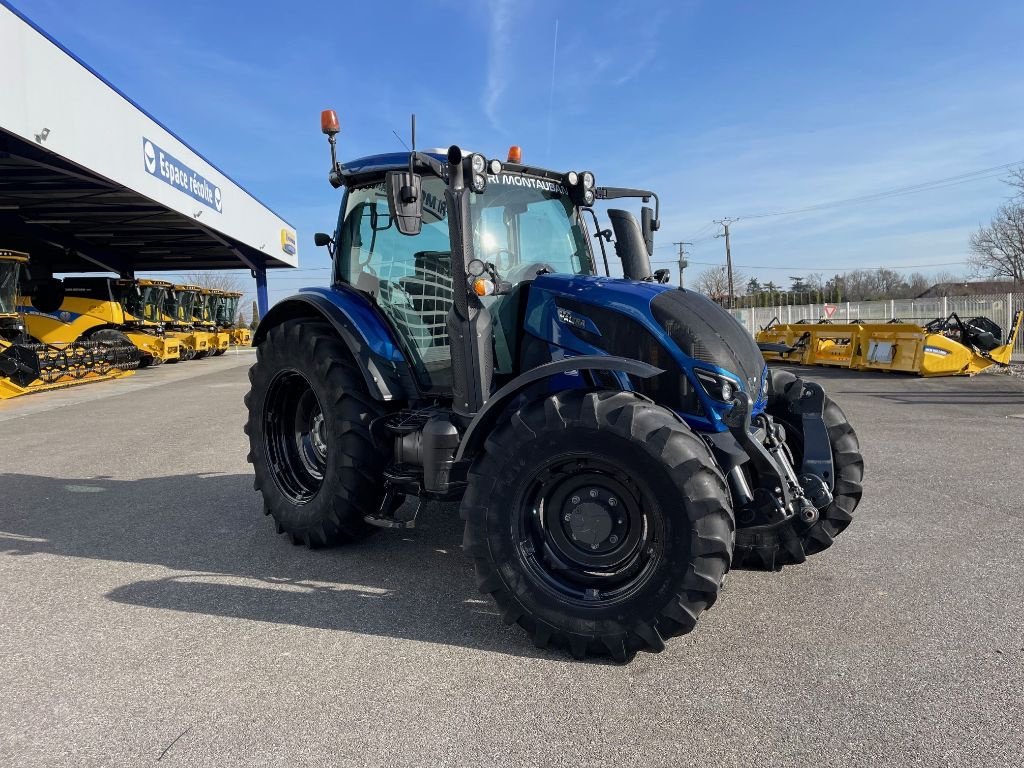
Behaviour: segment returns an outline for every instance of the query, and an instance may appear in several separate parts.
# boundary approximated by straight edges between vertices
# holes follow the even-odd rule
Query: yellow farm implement
[[[774,321],[757,334],[757,340],[766,361],[805,365],[838,367],[859,370],[905,372],[927,377],[976,374],[994,365],[1008,365],[1022,321],[1022,312],[1017,312],[1004,342],[1001,327],[989,319],[981,316],[964,321],[955,314],[922,325],[893,320],[887,323],[834,323],[827,321],[782,324]]]
[[[20,269],[28,260],[27,254],[0,249],[0,399],[129,375],[139,363],[139,352],[134,346],[95,340],[80,340],[64,343],[44,343],[28,335],[23,318],[17,307],[18,286]]]

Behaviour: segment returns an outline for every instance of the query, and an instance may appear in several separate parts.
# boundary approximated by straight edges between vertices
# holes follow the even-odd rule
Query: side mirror
[[[654,217],[654,210],[646,205],[641,208],[641,224],[643,239],[649,256],[653,256],[654,244],[654,233],[658,228],[659,223]]]
[[[396,222],[400,233],[404,235],[417,235],[421,232],[422,218],[422,175],[410,173],[406,171],[389,171],[386,175],[385,182],[389,209],[392,220]]]
[[[332,243],[332,238],[327,234],[322,232],[318,232],[314,234],[314,242],[315,246],[319,247],[323,247],[328,246]]]

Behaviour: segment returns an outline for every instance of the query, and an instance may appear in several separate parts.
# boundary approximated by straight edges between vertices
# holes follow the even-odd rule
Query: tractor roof
[[[383,173],[390,170],[408,169],[409,160],[409,152],[396,152],[373,155],[357,159],[344,164],[345,173],[356,175]],[[429,151],[424,153],[441,162],[446,162],[447,158],[444,153]]]
[[[0,249],[0,261],[13,261],[23,263],[28,261],[28,254],[22,252],[4,249]]]
[[[387,171],[408,169],[410,152],[396,152],[368,156],[347,162],[343,166],[345,175],[352,181],[346,182],[357,184],[364,183],[378,176],[383,176]],[[502,161],[502,169],[516,173],[523,173],[548,179],[557,180],[562,179],[563,173],[547,169]],[[421,152],[443,163],[447,162],[446,150],[432,149]],[[472,153],[464,149],[462,153],[466,156]]]

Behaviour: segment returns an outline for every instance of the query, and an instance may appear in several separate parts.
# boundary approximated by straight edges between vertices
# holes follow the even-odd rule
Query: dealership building
[[[255,280],[260,316],[267,310],[267,269],[298,267],[297,237],[294,228],[153,116],[10,5],[0,1],[0,247],[29,252],[32,276],[60,273],[111,272],[128,277],[140,272],[248,269]]]

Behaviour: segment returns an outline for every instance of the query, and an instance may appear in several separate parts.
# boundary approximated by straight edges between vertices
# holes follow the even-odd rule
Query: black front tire
[[[383,471],[388,457],[375,444],[369,431],[370,422],[384,413],[382,405],[372,399],[349,351],[328,324],[294,319],[272,329],[257,349],[257,361],[249,370],[251,388],[246,397],[248,417],[245,429],[250,441],[249,459],[255,471],[254,488],[262,494],[265,513],[273,517],[279,533],[288,533],[293,543],[317,547],[349,542],[376,530],[365,522],[363,516],[377,512],[384,495]]]
[[[803,562],[808,555],[816,554],[830,547],[836,537],[849,526],[862,495],[864,463],[856,433],[841,408],[826,395],[823,415],[831,447],[835,477],[833,502],[821,512],[817,521],[809,525],[795,518],[777,524],[737,528],[734,566],[756,569],[779,570],[784,566]],[[801,380],[788,370],[770,369],[767,412],[785,426],[787,445],[792,453],[797,473],[802,461],[802,430],[800,418],[789,411],[786,393]]]
[[[663,651],[665,639],[691,631],[701,613],[715,602],[732,557],[735,525],[726,483],[706,444],[668,411],[631,393],[567,391],[523,406],[487,439],[483,452],[474,460],[461,509],[465,522],[464,549],[474,562],[479,588],[494,597],[506,623],[518,623],[539,646],[567,647],[577,659],[596,653],[627,662],[638,650]]]

